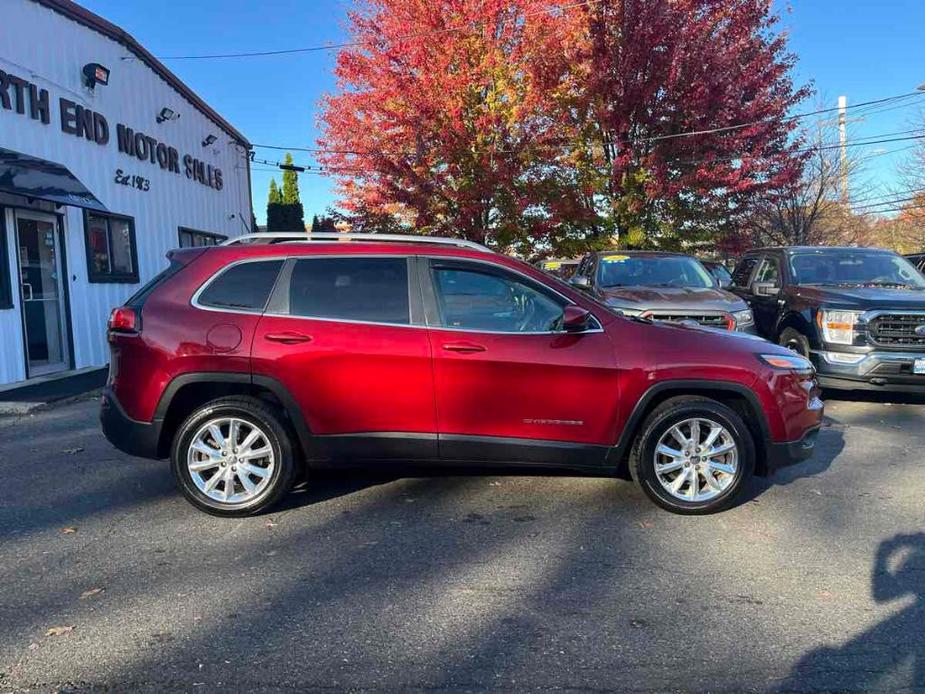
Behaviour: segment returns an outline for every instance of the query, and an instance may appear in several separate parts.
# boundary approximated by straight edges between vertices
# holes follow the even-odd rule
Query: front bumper
[[[822,388],[850,390],[862,390],[925,393],[925,374],[913,374],[913,365],[916,359],[925,359],[925,352],[898,352],[874,351],[863,353],[863,357],[857,364],[846,364],[832,363],[830,354],[860,354],[856,353],[815,350],[810,354],[817,371],[817,380]]]
[[[819,427],[814,427],[806,432],[801,439],[795,441],[779,443],[769,443],[767,447],[767,458],[766,463],[768,473],[772,473],[778,469],[805,461],[812,456],[820,429]]]
[[[118,449],[130,455],[155,459],[160,457],[158,453],[161,425],[159,421],[148,423],[131,419],[125,412],[110,388],[105,388],[101,399],[100,416],[102,430],[106,438]]]

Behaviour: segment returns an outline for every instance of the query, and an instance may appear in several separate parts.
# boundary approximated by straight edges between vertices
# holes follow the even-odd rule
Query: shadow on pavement
[[[921,405],[925,404],[925,394],[882,391],[866,391],[860,390],[850,391],[826,389],[823,393],[823,401],[827,403],[832,402],[859,402],[887,404],[902,404]]]
[[[898,534],[881,543],[877,551],[871,578],[872,597],[879,603],[887,603],[911,596],[916,598],[911,604],[839,647],[822,647],[807,654],[797,664],[788,678],[775,692],[804,691],[838,691],[855,690],[866,691],[882,689],[920,691],[925,687],[925,533]],[[906,676],[900,669],[911,666],[912,681],[891,681]]]

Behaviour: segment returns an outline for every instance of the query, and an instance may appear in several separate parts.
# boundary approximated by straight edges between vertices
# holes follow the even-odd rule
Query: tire
[[[244,396],[230,396],[207,402],[191,413],[176,432],[171,452],[171,469],[181,492],[199,510],[216,516],[235,517],[254,515],[269,508],[279,501],[293,486],[298,467],[290,433],[279,413],[266,403],[256,398]],[[229,437],[234,426],[236,443],[247,447],[235,448]],[[218,426],[217,437],[209,425]],[[225,442],[225,453],[219,440]]]
[[[630,456],[629,467],[632,478],[647,496],[660,507],[677,514],[700,515],[718,512],[732,505],[753,473],[755,464],[755,448],[752,436],[742,419],[735,411],[718,401],[698,396],[682,396],[669,399],[657,406],[644,421]],[[693,439],[692,421],[699,421],[700,444],[706,444],[716,425],[721,431],[709,450],[721,450],[731,444],[735,446],[728,451],[712,457],[707,449],[691,460],[684,453],[683,446],[671,432],[678,425],[682,438]],[[656,449],[667,442],[679,448],[673,450],[683,454],[677,458],[664,455]],[[682,474],[686,476],[676,491],[670,491]],[[712,486],[707,480],[708,475],[713,481]],[[705,432],[704,422],[710,423]]]
[[[810,344],[808,338],[800,332],[794,328],[788,327],[783,330],[779,338],[779,345],[783,346],[809,359],[810,355]]]

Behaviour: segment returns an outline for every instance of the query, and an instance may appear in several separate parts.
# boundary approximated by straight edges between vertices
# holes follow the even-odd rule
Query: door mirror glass
[[[586,276],[578,275],[573,277],[570,281],[572,285],[579,289],[586,290],[590,289],[590,280]]]
[[[590,322],[591,315],[589,311],[579,306],[574,305],[570,305],[565,307],[563,311],[562,322],[563,330],[570,333],[584,332],[588,329]]]
[[[780,287],[773,283],[769,282],[756,282],[753,286],[753,293],[757,296],[770,297],[778,295],[780,291]]]

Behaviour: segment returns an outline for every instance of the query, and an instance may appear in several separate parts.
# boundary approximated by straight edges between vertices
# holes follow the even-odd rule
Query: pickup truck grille
[[[655,321],[666,322],[678,322],[686,320],[694,321],[701,325],[708,327],[724,329],[732,329],[733,325],[733,320],[729,314],[720,312],[704,314],[690,314],[677,312],[647,311],[641,316]]]
[[[868,327],[871,340],[874,344],[888,346],[908,346],[925,348],[925,334],[918,334],[917,329],[921,326],[925,326],[925,313],[920,314],[885,314],[876,317],[869,322]]]

